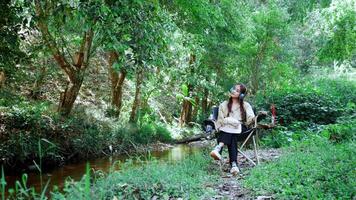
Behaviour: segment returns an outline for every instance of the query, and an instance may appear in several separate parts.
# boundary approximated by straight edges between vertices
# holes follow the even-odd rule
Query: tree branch
[[[85,37],[86,35],[85,40],[83,54],[83,61],[82,68],[86,68],[88,66],[89,62],[90,55],[91,51],[92,42],[94,34],[94,32],[91,26],[90,29],[86,32]]]
[[[66,60],[62,52],[60,52],[56,43],[49,31],[48,26],[45,21],[45,17],[47,14],[43,12],[40,0],[35,0],[35,9],[36,15],[38,18],[38,24],[37,22],[38,27],[41,32],[43,37],[53,56],[56,61],[69,77],[69,78],[72,82],[75,79],[73,71],[70,65]]]

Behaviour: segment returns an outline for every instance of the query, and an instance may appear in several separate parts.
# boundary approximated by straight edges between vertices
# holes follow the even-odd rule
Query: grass
[[[150,199],[155,196],[159,199],[177,198],[190,199],[199,199],[205,196],[206,197],[212,194],[213,190],[206,187],[207,184],[215,181],[219,177],[214,173],[207,173],[211,160],[200,154],[191,155],[189,158],[177,163],[163,163],[156,160],[151,160],[148,164],[140,166],[133,166],[132,162],[125,163],[122,170],[113,172],[105,176],[95,176],[91,177],[92,184],[90,190],[90,199],[114,199],[118,198],[129,199]],[[88,172],[82,181],[72,184],[67,184],[64,189],[65,193],[53,192],[51,198],[54,199],[88,199]]]
[[[289,148],[290,153],[284,155],[278,161],[271,163],[259,166],[251,170],[250,174],[244,182],[244,186],[255,191],[257,195],[267,194],[273,195],[278,199],[355,199],[356,177],[355,165],[356,161],[356,146],[354,142],[348,142],[340,144],[334,144],[322,138],[315,138]]]
[[[150,199],[153,197],[160,199],[180,198],[187,199],[199,199],[213,195],[214,189],[208,186],[216,182],[219,178],[218,171],[210,170],[211,164],[211,159],[207,157],[207,153],[199,152],[191,155],[187,158],[179,162],[171,162],[155,160],[151,158],[136,161],[130,160],[124,163],[117,163],[120,169],[119,171],[112,170],[108,175],[100,171],[91,171],[88,163],[86,172],[81,181],[75,182],[70,179],[66,181],[63,191],[59,191],[57,186],[53,191],[48,192],[48,181],[40,193],[36,193],[33,188],[26,186],[27,176],[25,173],[21,181],[17,181],[15,189],[10,189],[8,199],[54,199],[58,200],[97,199]],[[1,193],[4,194],[6,182],[2,181]],[[4,180],[4,173],[1,180]],[[118,166],[113,166],[114,170]]]

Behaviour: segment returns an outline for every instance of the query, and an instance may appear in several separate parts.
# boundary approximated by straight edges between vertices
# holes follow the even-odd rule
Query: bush
[[[323,125],[313,124],[306,122],[295,122],[289,125],[288,127],[278,126],[265,135],[261,139],[261,144],[266,147],[271,147],[276,148],[285,147],[289,146],[294,143],[299,143],[308,140],[312,138],[319,137],[324,138],[336,143],[347,142],[355,140],[356,124],[356,119],[351,118],[349,116],[339,121],[335,124]]]
[[[322,127],[315,124],[311,124],[307,122],[295,122],[293,123],[292,123],[287,127],[282,126],[278,126],[273,129],[261,138],[261,142],[263,146],[268,147],[277,148],[290,146],[291,144],[300,142],[306,140],[310,139],[311,137],[318,136],[319,131]]]
[[[171,134],[167,128],[163,126],[160,125],[156,125],[155,129],[156,131],[156,140],[163,142],[172,142],[172,139]]]
[[[354,82],[349,81],[340,79],[334,79],[323,78],[315,80],[313,84],[316,85],[316,90],[320,91],[319,92],[327,94],[333,96],[334,100],[340,102],[341,106],[345,106],[349,103],[351,103],[356,104],[356,83]]]
[[[111,135],[112,139],[108,142],[116,148],[114,149],[119,149],[126,148],[133,145],[138,144],[147,144],[158,141],[165,142],[171,142],[172,138],[170,133],[164,126],[157,124],[159,125],[148,123],[150,124],[142,124],[141,126],[134,124],[130,124],[123,126],[118,127],[118,128],[113,130]]]
[[[144,124],[140,126],[138,131],[136,135],[135,133],[134,142],[136,142],[142,144],[146,144],[158,141],[165,142],[171,142],[172,140],[170,133],[164,126],[152,124],[150,123],[148,124]]]
[[[346,106],[345,102],[353,99],[352,95],[349,94],[351,91],[343,89],[338,95],[338,87],[331,89],[328,84],[328,89],[319,87],[320,86],[315,87],[310,81],[301,85],[294,85],[293,88],[289,87],[282,88],[276,91],[270,92],[268,96],[264,96],[261,94],[257,95],[254,101],[255,106],[257,110],[269,110],[270,104],[275,104],[277,111],[277,117],[279,122],[284,126],[296,121],[305,121],[320,124],[324,124],[335,123],[338,117],[342,115],[345,110]],[[352,92],[356,93],[355,87],[351,87]],[[346,97],[341,99],[340,96]],[[345,87],[350,85],[344,85]]]
[[[43,101],[31,101],[19,98],[11,99],[11,93],[6,91],[0,94],[1,97],[7,97],[0,100],[0,151],[1,159],[0,164],[7,166],[24,166],[38,159],[39,155],[38,148],[38,141],[45,139],[56,146],[56,148],[47,149],[42,157],[46,163],[46,159],[54,165],[61,164],[58,162],[63,162],[64,158],[79,159],[100,155],[105,151],[125,152],[136,144],[148,144],[156,141],[169,142],[172,140],[169,132],[163,125],[156,125],[152,122],[139,125],[131,124],[124,126],[119,124],[117,128],[113,127],[114,123],[109,123],[97,119],[87,115],[83,107],[77,107],[69,117],[64,118],[59,115],[53,109],[53,104]]]
[[[140,126],[138,131],[135,135],[134,140],[135,138],[135,142],[142,144],[146,144],[150,143],[154,140],[155,136],[155,129],[153,125],[151,124],[145,124]]]
[[[21,101],[16,105],[0,108],[3,111],[0,116],[0,122],[1,126],[0,135],[1,142],[0,147],[1,162],[7,166],[16,165],[25,165],[39,159],[38,141],[47,141],[57,147],[55,148],[47,148],[45,143],[43,143],[43,153],[42,158],[44,162],[48,161],[52,165],[56,165],[63,161],[63,158],[69,155],[76,155],[82,158],[92,155],[99,155],[106,146],[106,142],[110,136],[107,127],[103,125],[100,121],[93,121],[84,115],[73,115],[65,119],[50,110],[51,105],[47,102],[38,102],[34,103],[27,101]]]
[[[355,141],[356,137],[355,132],[356,134],[356,120],[354,119],[352,120],[344,121],[340,124],[331,124],[326,126],[322,132],[321,130],[321,134],[328,138],[332,141],[338,143],[351,141]]]

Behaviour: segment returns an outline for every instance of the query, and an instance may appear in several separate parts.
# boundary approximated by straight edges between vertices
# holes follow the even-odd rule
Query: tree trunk
[[[187,100],[183,100],[182,108],[181,112],[180,121],[180,126],[183,126],[191,122],[192,118],[192,103]],[[189,64],[190,68],[191,66],[191,72],[190,72],[193,76],[194,72],[194,66],[196,58],[197,57],[193,54],[190,55]],[[192,90],[193,92],[193,86],[190,84],[188,84],[188,94],[189,98],[191,96],[190,94]]]
[[[92,42],[94,34],[92,27],[91,27],[86,31],[84,32],[78,52],[76,52],[74,56],[68,55],[73,58],[72,63],[68,62],[64,53],[61,49],[57,44],[54,38],[51,33],[46,20],[50,14],[48,9],[43,9],[42,5],[40,0],[35,0],[35,11],[37,19],[37,26],[41,33],[44,41],[59,66],[65,73],[67,75],[68,81],[65,91],[60,94],[60,100],[58,110],[63,117],[69,115],[78,94],[81,86],[84,79],[86,69],[89,65],[89,60],[91,52]]]
[[[195,98],[195,105],[192,109],[192,121],[196,121],[198,116],[198,114],[199,106],[198,106],[200,102],[200,100],[198,95],[196,95]]]
[[[121,110],[122,104],[122,99],[123,91],[124,81],[126,77],[126,72],[123,70],[122,69],[119,73],[118,81],[112,91],[112,104],[116,107],[117,113],[118,117],[119,115]]]
[[[41,89],[45,76],[47,72],[47,59],[45,59],[42,66],[41,67],[39,74],[36,78],[35,82],[31,91],[31,95],[30,93],[31,98],[35,99],[35,100],[39,99],[39,98],[41,94]]]
[[[6,76],[4,71],[0,71],[0,89],[6,86],[5,85]]]
[[[259,88],[258,89],[259,83],[259,68],[258,64],[256,64],[253,66],[252,73],[252,87],[251,94],[256,94]],[[256,63],[258,63],[257,61]]]
[[[202,114],[205,118],[207,116],[209,112],[208,109],[208,95],[209,93],[207,88],[204,88],[204,92],[201,104],[202,108]]]
[[[84,78],[84,74],[79,72],[76,73],[78,74],[74,76],[77,77],[73,80],[71,80],[68,82],[64,92],[61,92],[60,97],[60,101],[58,109],[59,113],[63,116],[68,116],[70,113],[73,107],[75,101],[78,95]]]
[[[111,103],[116,109],[116,113],[117,117],[119,117],[122,105],[122,94],[123,96],[122,88],[123,90],[124,81],[126,77],[126,72],[124,69],[120,69],[120,71],[118,72],[113,69],[113,65],[117,60],[119,55],[115,52],[110,52],[109,55],[109,73],[111,81],[111,96],[112,98]]]
[[[134,123],[137,121],[137,110],[139,109],[140,105],[141,88],[143,81],[143,71],[141,68],[137,70],[136,77],[136,87],[134,101],[132,107],[131,113],[130,115],[129,122]]]
[[[187,100],[183,100],[183,103],[181,112],[180,121],[180,125],[183,126],[191,122],[192,116],[192,106],[191,102]],[[192,85],[188,85],[188,93],[189,95],[193,88]]]
[[[252,67],[252,94],[256,94],[259,89],[259,85],[260,73],[260,66],[263,60],[265,55],[264,55],[266,48],[266,41],[263,41],[263,42],[255,59]]]

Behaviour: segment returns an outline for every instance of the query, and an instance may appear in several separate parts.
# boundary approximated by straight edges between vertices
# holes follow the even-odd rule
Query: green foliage
[[[355,143],[346,143],[337,145],[333,145],[322,139],[314,139],[287,149],[290,152],[280,158],[275,162],[257,166],[256,168],[252,169],[250,174],[244,182],[245,186],[254,191],[259,195],[264,194],[273,195],[279,199],[351,199],[356,195],[354,190],[356,177],[354,172],[355,154]]]
[[[206,182],[211,182],[217,178],[216,174],[207,173],[207,170],[210,163],[209,159],[199,153],[177,163],[163,163],[152,160],[147,164],[138,167],[129,162],[124,165],[121,171],[116,171],[104,176],[93,177],[93,183],[91,189],[91,199],[111,199],[115,198],[134,199],[148,199],[155,196],[159,199],[177,198],[192,199],[207,197],[213,193],[213,191],[205,186]],[[84,176],[81,182],[73,184],[66,184],[63,194],[56,192],[52,193],[51,199],[77,199],[81,197],[85,197],[86,193],[84,189],[85,185]]]
[[[129,151],[138,144],[149,144],[157,141],[166,142],[171,142],[172,140],[170,133],[165,126],[159,124],[149,123],[145,123],[139,126],[134,124],[127,126],[120,126],[116,128],[102,122],[89,117],[82,111],[77,114],[64,119],[51,111],[52,106],[47,102],[32,102],[21,100],[16,100],[15,105],[7,107],[0,107],[3,113],[0,117],[0,121],[4,126],[4,132],[1,136],[0,151],[3,161],[6,165],[23,163],[31,163],[39,158],[45,163],[54,162],[64,162],[66,155],[75,155],[79,158],[102,155],[102,151],[108,151],[110,145],[114,151],[123,152]],[[49,142],[41,142],[41,148],[39,151],[38,144],[39,139],[40,140]],[[4,100],[7,105],[13,103],[9,100]],[[52,144],[57,148],[52,148]]]
[[[342,108],[345,112],[348,108],[347,107],[348,104],[355,104],[356,102],[356,83],[353,81],[349,81],[341,79],[320,78],[313,81],[313,85],[317,86],[315,88],[318,92],[326,94],[332,96],[335,102],[338,102],[341,106],[341,110]]]
[[[20,60],[25,58],[25,54],[20,50],[20,36],[17,32],[19,31],[21,23],[21,19],[18,15],[19,8],[12,5],[12,1],[8,0],[5,0],[0,2],[0,64],[0,72],[5,72],[7,79],[11,81],[14,77],[16,70],[15,66]]]
[[[323,6],[317,7],[309,13],[305,19],[305,23],[300,26],[300,33],[304,41],[301,42],[300,49],[307,52],[310,55],[306,55],[309,64],[303,66],[306,68],[311,65],[332,66],[335,61],[348,62],[354,60],[356,46],[355,45],[356,38],[355,23],[354,24],[356,13],[354,8],[355,0],[333,0],[329,6]],[[300,38],[296,39],[300,41]]]
[[[1,183],[1,190],[0,190],[2,195],[1,196],[2,200],[5,200],[5,189],[6,183],[4,171],[3,165],[1,168],[1,181],[0,179]]]
[[[22,101],[23,101],[24,97],[20,96],[22,95],[15,94],[11,91],[7,89],[3,89],[0,93],[0,107],[4,108],[5,107],[12,107],[10,106],[18,104]]]
[[[319,57],[322,61],[330,63],[336,60],[340,61],[353,59],[356,54],[356,26],[354,22],[356,21],[356,11],[349,7],[342,8],[340,7],[338,12],[343,13],[338,16],[337,13],[330,13],[324,16],[330,20],[329,24],[332,25],[331,35],[327,39],[326,44],[320,49],[319,53]],[[343,11],[340,9],[347,9]],[[355,3],[355,1],[352,2]]]
[[[171,142],[172,140],[170,133],[164,126],[157,124],[159,125],[157,125],[149,123],[147,124],[143,124],[139,126],[132,124],[128,127],[128,131],[126,128],[125,132],[130,132],[131,136],[130,135],[131,141],[131,142],[135,143],[144,144],[148,144],[156,141],[167,142]]]
[[[353,114],[352,107],[356,99],[355,95],[356,91],[355,83],[343,80],[333,80],[325,78],[312,80],[309,78],[303,78],[299,84],[286,85],[282,85],[282,87],[276,88],[271,88],[271,92],[264,94],[260,93],[255,97],[254,102],[256,110],[269,110],[270,104],[275,104],[277,111],[277,117],[281,125],[286,126],[294,122],[303,121],[320,124],[324,124],[335,123],[338,117],[344,114]]]
[[[318,7],[324,8],[330,5],[331,1],[332,0],[285,0],[281,0],[280,2],[283,7],[287,7],[288,9],[288,13],[290,14],[291,18],[292,19],[290,20],[303,22],[306,16],[314,9]]]
[[[144,124],[140,126],[138,131],[134,136],[135,141],[142,144],[147,144],[151,142],[152,142],[155,132],[155,130],[153,124]]]
[[[336,143],[347,142],[355,141],[356,137],[355,133],[356,129],[356,120],[354,119],[351,119],[343,121],[340,123],[327,125],[321,132],[320,134],[324,136],[324,137],[328,137],[331,141]]]
[[[161,125],[157,124],[159,125],[156,125],[155,129],[156,133],[155,136],[156,140],[167,143],[168,142],[172,142],[172,138],[171,134],[167,128],[165,126]]]
[[[339,103],[330,95],[326,94],[320,94],[315,91],[300,90],[298,91],[294,90],[294,91],[283,90],[281,91],[276,91],[272,94],[266,97],[265,101],[269,103],[266,105],[275,104],[279,121],[283,125],[287,125],[294,121],[307,121],[315,123],[323,124],[332,123],[336,121],[337,117],[341,116],[341,107]],[[263,108],[268,110],[267,105]]]
[[[50,132],[51,128],[47,117],[43,117],[48,108],[48,102],[42,102],[32,103],[24,101],[18,101],[20,102],[7,109],[4,109],[3,115],[0,118],[1,123],[4,125],[4,132],[2,135],[2,142],[0,145],[0,153],[3,157],[5,163],[9,163],[17,161],[23,162],[29,159],[34,159],[40,156],[40,152],[37,147],[38,141],[42,140],[42,138],[46,138],[44,132]],[[49,143],[42,145],[46,150],[42,157],[58,160],[61,157],[57,157],[58,153],[58,148],[47,148],[52,145]]]

